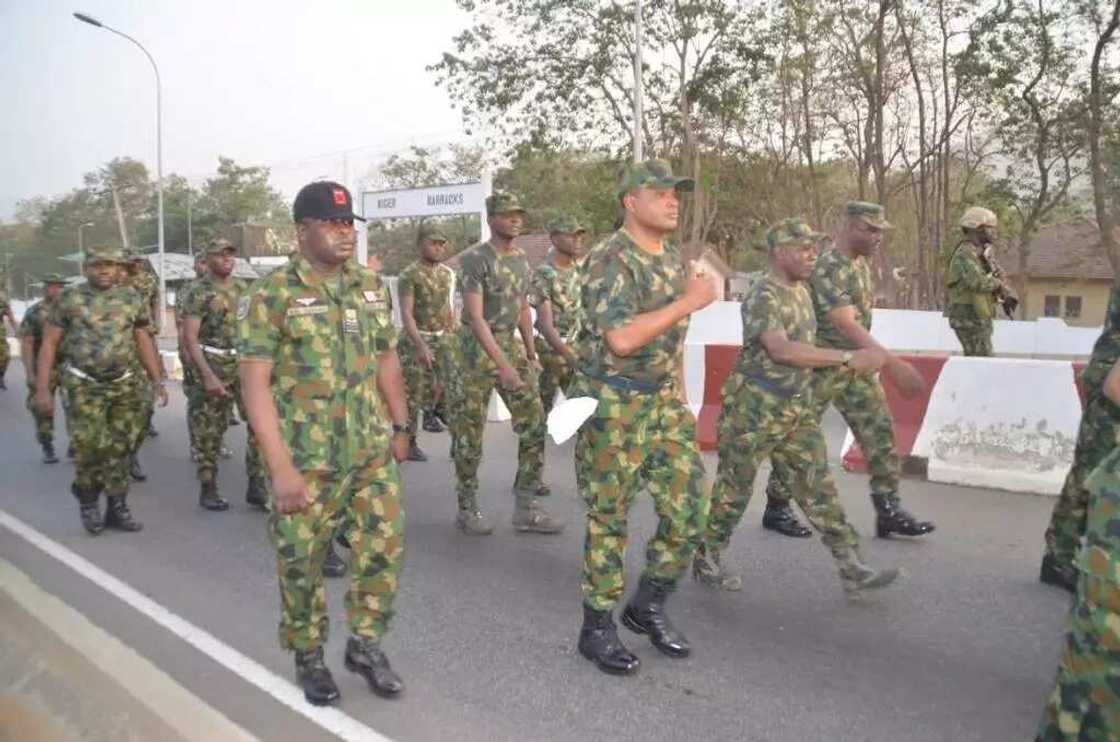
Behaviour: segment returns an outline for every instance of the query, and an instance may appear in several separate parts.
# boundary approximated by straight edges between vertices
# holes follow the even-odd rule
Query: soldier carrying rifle
[[[945,313],[960,342],[966,356],[992,356],[991,340],[996,303],[1000,304],[1008,318],[1012,318],[1018,303],[1005,281],[1004,273],[994,258],[992,247],[998,228],[997,216],[991,211],[981,207],[970,207],[963,215],[960,222],[963,238],[951,252],[946,277],[947,299]]]

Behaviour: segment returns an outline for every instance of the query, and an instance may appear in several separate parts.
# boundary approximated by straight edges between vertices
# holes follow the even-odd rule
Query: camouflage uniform
[[[183,374],[182,387],[187,404],[187,421],[189,442],[192,452],[197,452],[197,445],[196,434],[192,420],[197,413],[197,408],[199,400],[200,383],[194,364],[190,359],[185,344],[180,343],[178,350],[178,355]],[[202,278],[195,278],[184,282],[179,288],[176,294],[176,324],[180,327],[184,318],[183,314],[184,308],[192,302],[192,294],[197,288]]]
[[[1110,454],[1088,475],[1084,485],[1091,495],[1085,530],[1086,542],[1078,560],[1080,576],[1064,648],[1057,675],[1056,686],[1047,703],[1036,737],[1041,742],[1060,742],[1078,740],[1086,742],[1111,742],[1120,738],[1120,450],[1113,444]]]
[[[487,406],[495,387],[510,411],[514,430],[519,438],[518,463],[514,486],[517,491],[534,491],[541,486],[544,460],[545,422],[540,403],[537,371],[530,362],[523,342],[517,330],[522,302],[529,292],[530,271],[526,255],[518,247],[502,255],[488,242],[474,246],[461,256],[461,293],[480,293],[483,300],[483,314],[499,347],[525,384],[520,390],[510,391],[497,384],[497,368],[471,330],[469,316],[464,311],[458,334],[459,347],[458,371],[450,388],[449,408],[451,412],[452,454],[456,472],[459,507],[462,511],[476,508],[477,473],[480,462]]]
[[[236,313],[239,296],[248,288],[244,282],[230,276],[228,285],[223,285],[213,276],[206,276],[196,282],[182,307],[182,320],[195,319],[200,321],[198,339],[207,364],[224,384],[230,396],[220,397],[206,393],[200,375],[193,386],[190,426],[194,431],[198,460],[197,475],[200,482],[209,483],[216,481],[222,439],[228,427],[232,409],[235,404],[242,418],[247,420],[238,375],[236,348],[237,342],[237,324]],[[249,428],[245,459],[246,473],[252,486],[263,487],[266,476],[255,436]]]
[[[141,297],[148,320],[147,331],[155,345],[157,330],[151,308],[158,300],[159,283],[157,278],[147,267],[147,259],[144,258],[144,267],[136,269],[136,274],[129,277],[127,282]],[[134,440],[132,452],[133,456],[138,452],[149,431],[154,411],[154,398],[148,385],[142,385],[138,391],[140,396],[137,414],[140,415],[139,431]],[[137,355],[134,371],[137,376],[142,378],[146,375]],[[133,252],[132,256],[139,256],[139,253]]]
[[[551,304],[554,327],[568,347],[574,344],[580,328],[580,269],[578,264],[561,270],[550,262],[545,262],[536,269],[532,278],[532,289],[529,296],[530,304],[537,310],[546,300]],[[568,360],[554,350],[543,335],[538,334],[535,340],[537,354],[543,368],[539,380],[542,408],[546,415],[553,405],[558,390],[567,393],[567,388],[573,378],[574,370]]]
[[[624,326],[636,316],[668,305],[683,295],[687,267],[677,247],[667,243],[662,254],[654,256],[638,247],[625,232],[620,231],[591,250],[584,262],[581,299],[584,321],[578,341],[581,373],[571,382],[571,396],[590,396],[600,400],[596,413],[579,430],[575,452],[577,484],[588,511],[581,587],[585,605],[597,611],[611,610],[622,597],[629,508],[642,487],[652,496],[659,521],[656,533],[646,545],[646,568],[642,575],[672,589],[686,570],[700,536],[708,505],[703,482],[704,471],[695,437],[695,419],[683,403],[678,374],[687,319],[625,358],[611,353],[605,339],[606,332]]]
[[[10,302],[4,286],[0,284],[0,330],[2,330],[0,337],[3,341],[0,345],[0,382],[3,382],[10,360],[10,349],[7,340],[7,334],[8,326],[7,319],[12,313]]]
[[[353,553],[351,584],[345,600],[350,629],[358,636],[376,638],[386,633],[403,558],[404,517],[398,468],[390,450],[390,430],[376,382],[379,355],[395,350],[397,340],[387,292],[376,274],[347,261],[338,276],[326,277],[316,274],[305,257],[298,256],[251,287],[239,303],[239,353],[242,361],[263,360],[272,363],[271,386],[285,443],[312,493],[312,504],[302,513],[270,513],[268,530],[277,555],[281,599],[280,644],[287,649],[306,650],[321,646],[327,640],[328,620],[322,574],[323,561],[332,535],[340,525]]]
[[[146,374],[136,373],[141,366],[133,330],[148,328],[149,313],[138,293],[130,287],[118,286],[99,290],[87,284],[66,288],[51,308],[48,323],[63,330],[58,356],[67,363],[60,376],[69,400],[69,423],[75,455],[75,477],[72,489],[82,503],[96,502],[101,491],[109,497],[124,496],[128,491],[128,471],[133,443],[139,435],[143,419],[142,397],[149,392]]]
[[[814,370],[812,399],[819,424],[829,403],[833,403],[846,421],[867,459],[870,476],[872,495],[897,500],[900,466],[897,454],[894,450],[892,419],[882,386],[875,375],[860,374],[846,368],[826,367]],[[821,347],[852,350],[859,348],[827,319],[828,312],[847,306],[855,306],[857,323],[870,332],[874,297],[870,266],[863,258],[851,259],[834,248],[825,251],[817,260],[809,285],[817,327],[816,344]],[[789,501],[791,474],[783,458],[775,458],[767,493],[771,501]]]
[[[406,332],[401,334],[398,350],[408,397],[408,430],[410,437],[415,437],[417,416],[420,412],[432,410],[435,406],[439,387],[446,388],[454,372],[454,328],[451,322],[451,288],[454,282],[454,272],[448,267],[440,263],[433,264],[421,259],[412,263],[401,272],[398,281],[398,295],[402,298],[407,295],[413,296],[413,316],[424,341],[434,356],[434,368],[430,369],[421,364],[417,356],[416,347]]]
[[[39,352],[42,346],[44,326],[48,319],[55,300],[50,297],[45,297],[27,309],[19,327],[19,338],[31,338],[33,343],[33,357],[27,366],[35,370]],[[27,378],[28,393],[26,406],[32,415],[36,428],[36,437],[39,444],[53,443],[54,420],[53,413],[49,415],[41,414],[34,403],[36,384],[35,376],[33,374]],[[52,399],[60,384],[60,374],[59,365],[57,362],[51,372],[49,388]]]
[[[1061,565],[1074,565],[1085,528],[1087,511],[1090,498],[1085,486],[1085,480],[1107,454],[1115,448],[1120,427],[1120,409],[1103,394],[1103,384],[1110,370],[1120,357],[1120,276],[1113,285],[1103,332],[1096,342],[1088,365],[1082,375],[1081,380],[1087,392],[1087,400],[1082,416],[1072,464],[1052,513],[1051,519],[1045,534],[1046,552]]]
[[[944,315],[948,317],[950,325],[957,335],[966,356],[992,356],[992,345],[993,319],[995,315],[996,299],[994,293],[1000,285],[999,281],[986,271],[974,246],[966,240],[957,245],[950,257],[946,280],[947,294],[947,304]]]

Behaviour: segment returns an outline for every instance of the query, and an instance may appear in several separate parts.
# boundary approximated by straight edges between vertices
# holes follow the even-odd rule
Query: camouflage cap
[[[885,219],[885,210],[881,205],[862,201],[851,201],[846,204],[845,210],[848,217],[852,219],[858,219],[873,227],[883,230],[893,229],[893,225]]]
[[[966,210],[962,216],[960,222],[960,226],[965,229],[975,229],[985,225],[994,228],[998,227],[998,219],[995,213],[988,209],[982,207],[974,206]]]
[[[426,241],[442,242],[446,243],[450,242],[443,230],[438,224],[424,224],[419,227],[417,235],[417,244],[421,244]]]
[[[514,194],[503,191],[495,191],[486,200],[486,209],[488,215],[493,215],[513,213],[523,213],[527,210],[520,203],[518,198]]]
[[[68,283],[67,277],[57,273],[49,273],[41,275],[40,280],[44,285],[59,284],[64,284]]]
[[[84,263],[103,262],[119,263],[123,264],[128,262],[125,252],[122,248],[111,246],[96,246],[85,249]]]
[[[237,248],[232,242],[227,239],[222,237],[218,237],[211,240],[206,246],[205,251],[205,255],[213,255],[222,253],[228,250],[236,252]]]
[[[786,245],[800,245],[818,241],[828,236],[816,231],[800,217],[794,217],[785,219],[770,227],[766,235],[766,244],[768,251],[772,251],[778,247]]]
[[[629,164],[621,171],[618,194],[620,198],[633,189],[640,188],[652,188],[663,189],[674,188],[679,191],[691,192],[696,184],[693,179],[675,176],[669,163],[662,159],[649,159],[641,162]]]
[[[587,230],[581,226],[578,220],[571,216],[566,214],[561,214],[552,219],[547,225],[547,231],[551,234],[561,233],[566,234],[574,234],[586,232]]]

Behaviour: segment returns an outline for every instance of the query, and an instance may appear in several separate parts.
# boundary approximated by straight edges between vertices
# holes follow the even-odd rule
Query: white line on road
[[[348,742],[393,742],[390,739],[336,708],[311,706],[296,686],[218,639],[152,600],[71,550],[56,542],[0,508],[0,525],[6,528],[135,609],[243,679],[318,726]]]

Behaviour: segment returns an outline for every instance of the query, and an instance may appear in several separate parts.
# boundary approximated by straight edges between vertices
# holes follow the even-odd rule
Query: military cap
[[[766,248],[771,252],[778,247],[785,245],[800,245],[821,240],[828,235],[816,231],[800,217],[794,217],[785,219],[770,227],[766,235]]]
[[[634,188],[652,188],[663,189],[674,188],[679,191],[691,192],[695,185],[694,180],[673,175],[671,165],[663,159],[650,159],[628,165],[621,171],[618,194],[620,198]]]
[[[981,207],[975,206],[966,210],[962,216],[960,222],[961,228],[970,229],[975,229],[985,225],[994,228],[998,227],[998,220],[996,214],[988,209]]]
[[[305,218],[312,218],[320,220],[345,219],[355,219],[365,222],[364,218],[354,213],[352,198],[348,189],[339,183],[328,181],[315,181],[303,187],[298,193],[293,204],[293,220],[298,222]]]
[[[68,278],[57,273],[48,273],[42,275],[40,278],[41,283],[45,285],[58,284],[64,284],[68,283]]]
[[[520,203],[519,199],[514,194],[504,191],[495,191],[485,200],[487,215],[493,215],[513,213],[523,213],[527,210]]]
[[[85,249],[84,263],[100,262],[125,263],[129,262],[124,251],[121,247],[105,246],[96,246]]]
[[[222,253],[228,250],[237,251],[236,246],[226,238],[218,237],[211,240],[206,246],[205,251],[205,255],[213,255]]]
[[[845,210],[848,217],[852,219],[858,219],[873,227],[883,230],[892,229],[893,225],[885,219],[885,210],[881,205],[862,201],[851,201],[846,204]]]
[[[417,245],[426,241],[445,242],[451,242],[438,224],[423,224],[418,228],[417,239]]]
[[[580,225],[579,221],[570,215],[562,214],[552,219],[547,225],[547,231],[551,234],[559,233],[570,234],[582,233],[587,231],[584,227]]]

